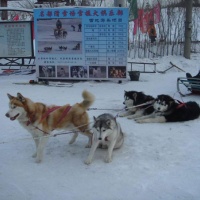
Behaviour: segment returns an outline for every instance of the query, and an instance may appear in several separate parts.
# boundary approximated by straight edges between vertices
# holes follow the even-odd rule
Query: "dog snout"
[[[160,111],[160,107],[158,107],[157,110]]]
[[[125,104],[125,102],[122,103]]]
[[[100,137],[97,139],[102,140],[102,138]]]
[[[6,113],[5,116],[9,118],[9,113]]]

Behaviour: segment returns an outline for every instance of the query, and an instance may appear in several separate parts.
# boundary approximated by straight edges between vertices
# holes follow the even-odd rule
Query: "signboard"
[[[35,39],[35,49],[37,72],[37,77],[44,79],[98,79],[102,80],[113,79],[126,79],[126,72],[128,44],[128,8],[90,8],[82,7],[78,8],[73,7],[67,8],[52,8],[34,9]]]
[[[26,22],[1,22],[0,25],[0,47],[1,45],[0,52],[0,57],[4,58],[15,57],[21,57],[19,58],[28,57],[32,57],[33,55],[33,43],[32,39],[31,22]]]

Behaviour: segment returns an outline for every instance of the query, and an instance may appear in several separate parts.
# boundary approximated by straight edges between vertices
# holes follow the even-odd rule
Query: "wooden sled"
[[[196,94],[200,95],[200,78],[193,78],[179,77],[177,80],[177,90],[180,94],[182,96],[188,96],[186,95]]]
[[[185,71],[176,65],[171,62],[170,63],[171,66],[167,69],[163,71],[159,71],[157,70],[158,73],[163,73],[163,74],[167,72],[169,70],[173,68],[177,68],[179,70],[183,72],[185,72]]]

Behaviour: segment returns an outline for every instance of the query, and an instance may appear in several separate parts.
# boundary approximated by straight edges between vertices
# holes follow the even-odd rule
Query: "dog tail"
[[[85,90],[84,90],[82,94],[82,96],[84,100],[80,103],[82,107],[86,110],[92,105],[95,99],[94,95],[89,92]]]

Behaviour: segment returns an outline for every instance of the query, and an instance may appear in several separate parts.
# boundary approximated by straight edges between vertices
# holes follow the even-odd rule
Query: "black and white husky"
[[[91,164],[94,154],[97,148],[97,147],[108,148],[108,151],[104,161],[108,163],[112,161],[112,155],[113,149],[116,149],[121,147],[124,141],[124,134],[121,129],[120,125],[116,120],[116,119],[113,115],[109,114],[106,113],[101,115],[96,118],[94,116],[94,123],[92,128],[93,130],[93,139],[92,146],[89,153],[88,157],[85,161],[85,164]]]
[[[136,122],[141,123],[155,123],[174,122],[180,122],[184,121],[193,120],[199,117],[200,115],[200,109],[199,105],[195,102],[194,101],[190,101],[185,103],[182,103],[178,102],[168,95],[161,94],[163,95],[158,95],[153,106],[155,110],[153,114],[135,119]]]
[[[126,115],[128,119],[132,119],[140,117],[146,115],[148,115],[154,112],[153,104],[154,100],[154,97],[150,96],[151,95],[146,95],[142,92],[132,91],[124,91],[124,100],[123,105],[124,103],[126,107],[126,111],[118,115],[121,117],[125,117]]]

